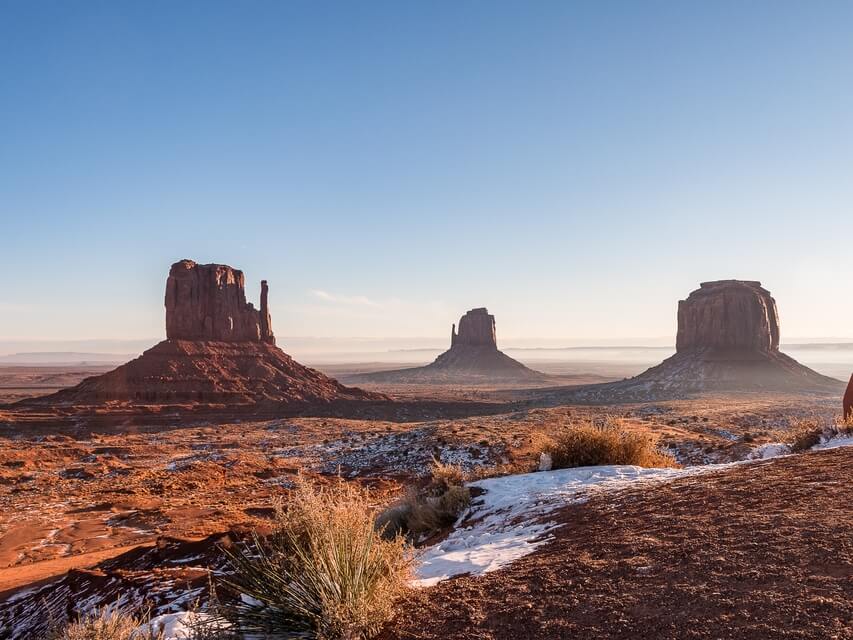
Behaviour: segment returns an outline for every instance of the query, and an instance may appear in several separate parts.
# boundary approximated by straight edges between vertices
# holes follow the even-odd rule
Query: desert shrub
[[[853,435],[853,415],[851,415],[846,417],[840,416],[835,420],[831,430],[831,434],[833,437],[838,436],[849,436]]]
[[[415,542],[453,524],[471,502],[470,490],[465,486],[466,474],[460,467],[434,460],[430,470],[429,481],[424,486],[410,487],[402,499],[396,502],[379,514],[376,520],[376,528],[383,532],[384,537],[403,535]]]
[[[277,531],[265,541],[255,537],[250,545],[225,551],[234,573],[223,582],[238,598],[227,613],[243,632],[282,634],[302,633],[316,638],[358,640],[374,636],[390,615],[393,603],[407,586],[410,573],[411,558],[403,538],[384,539],[374,527],[374,512],[370,492],[358,486],[340,481],[330,487],[318,488],[301,479],[296,485],[286,509],[280,509],[276,519]]]
[[[163,640],[162,631],[133,632],[144,623],[145,618],[140,618],[119,607],[105,607],[80,616],[75,621],[51,631],[47,636],[49,640]]]
[[[784,441],[794,453],[805,451],[820,443],[821,439],[824,434],[824,428],[817,419],[805,419],[799,418],[792,421],[789,429],[784,436]]]
[[[634,465],[644,467],[675,467],[679,466],[673,456],[658,449],[656,438],[650,434],[640,433],[627,430],[620,422],[609,419],[602,424],[596,424],[590,421],[561,425],[549,433],[539,432],[534,438],[534,446],[540,453],[550,456],[553,469],[603,465]]]

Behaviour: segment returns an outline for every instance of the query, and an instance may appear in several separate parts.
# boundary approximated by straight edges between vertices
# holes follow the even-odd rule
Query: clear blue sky
[[[55,2],[4,0],[0,4],[0,246],[0,338],[145,338],[163,335],[163,288],[169,265],[180,258],[229,263],[244,270],[254,299],[262,276],[270,281],[274,329],[281,336],[442,336],[467,308],[485,305],[496,314],[501,338],[623,338],[674,335],[676,303],[704,280],[735,277],[762,280],[778,299],[784,336],[853,336],[853,3],[848,1],[496,2]]]

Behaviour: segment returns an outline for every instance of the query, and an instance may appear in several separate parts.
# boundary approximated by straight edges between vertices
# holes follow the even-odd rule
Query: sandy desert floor
[[[546,406],[532,389],[431,387],[427,389],[382,389],[408,401],[424,397],[455,402],[475,400],[491,406],[490,414],[438,420],[398,419],[394,421],[307,417],[207,422],[200,418],[171,425],[136,423],[91,430],[65,422],[33,432],[20,425],[0,420],[0,626],[38,615],[33,593],[40,586],[60,585],[48,593],[59,601],[74,589],[103,604],[129,588],[158,603],[175,603],[176,593],[202,593],[218,540],[269,524],[275,502],[286,493],[298,472],[324,480],[339,476],[371,485],[390,499],[406,484],[427,473],[433,458],[471,468],[510,464],[523,471],[536,465],[530,436],[579,417],[615,416],[632,429],[650,432],[685,466],[745,460],[763,444],[778,442],[796,419],[815,416],[827,421],[839,412],[837,397],[747,394],[608,406]],[[548,549],[487,577],[452,580],[438,589],[470,601],[462,610],[445,610],[429,589],[412,598],[392,637],[519,637],[509,618],[523,612],[542,629],[539,637],[634,637],[640,621],[655,632],[643,637],[768,637],[756,635],[676,635],[672,624],[698,624],[732,601],[734,589],[776,584],[785,593],[744,602],[725,629],[761,629],[738,621],[793,599],[782,565],[807,541],[851,545],[849,522],[839,516],[837,507],[850,502],[834,473],[851,468],[847,453],[826,453],[795,465],[757,466],[706,487],[701,477],[647,493],[625,493],[568,509],[564,517],[572,522]],[[851,593],[849,548],[835,558],[803,556],[798,572],[823,562],[829,579],[847,583],[816,587],[807,597],[832,600]],[[728,559],[751,548],[761,553],[726,577]],[[721,540],[690,560],[691,538]],[[823,637],[844,637],[839,623],[818,616],[811,624],[835,631]],[[665,624],[648,626],[668,606],[683,612]],[[769,526],[790,521],[798,536],[779,546],[784,530]],[[436,618],[435,636],[416,628],[423,615]],[[613,616],[613,622],[598,622],[586,598]],[[521,586],[532,571],[543,573],[539,587]],[[670,574],[687,561],[696,563],[681,577]],[[824,519],[804,526],[809,512]],[[689,608],[695,599],[716,603]],[[553,599],[540,592],[555,588]],[[560,577],[573,576],[559,588]],[[813,490],[820,501],[807,500]]]

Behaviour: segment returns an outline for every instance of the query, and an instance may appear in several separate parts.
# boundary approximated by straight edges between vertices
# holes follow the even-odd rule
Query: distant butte
[[[353,376],[352,380],[383,383],[413,383],[436,384],[460,382],[469,383],[544,381],[549,380],[546,375],[529,368],[498,350],[496,337],[495,318],[484,308],[475,308],[464,314],[457,325],[452,325],[450,349],[439,355],[433,363],[422,367],[370,373]]]
[[[47,396],[21,401],[19,405],[42,406],[75,406],[105,404],[155,405],[159,404],[248,406],[268,403],[291,405],[316,405],[341,400],[384,400],[382,395],[344,386],[335,380],[294,360],[275,345],[268,305],[268,285],[262,280],[260,310],[245,300],[244,273],[225,264],[198,264],[190,260],[182,260],[172,265],[166,283],[165,302],[167,338],[131,361],[106,374],[85,379],[78,385]]]
[[[824,376],[803,365],[780,351],[780,322],[775,300],[757,281],[723,280],[704,283],[678,304],[678,325],[675,354],[658,365],[633,378],[619,382],[583,387],[570,393],[568,399],[586,401],[639,400],[681,396],[688,393],[734,391],[837,392],[842,383],[836,379]]]

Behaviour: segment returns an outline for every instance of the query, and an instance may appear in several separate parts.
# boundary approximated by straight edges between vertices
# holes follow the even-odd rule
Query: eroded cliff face
[[[489,314],[486,308],[477,308],[469,311],[460,318],[457,333],[455,324],[452,330],[451,341],[451,348],[457,345],[490,346],[497,350],[495,323],[494,315]]]
[[[261,292],[261,310],[256,310],[252,304],[246,301],[244,276],[242,271],[220,264],[198,264],[190,260],[182,260],[172,265],[167,281],[165,297],[167,338],[172,339],[235,342],[256,342],[275,344],[268,307],[268,287],[266,281],[262,281]]]
[[[678,352],[700,349],[717,349],[768,352],[775,352],[779,350],[780,325],[775,301],[767,290],[757,281],[724,280],[702,283],[700,289],[693,291],[687,299],[679,302],[678,311],[678,329],[676,345]]]

